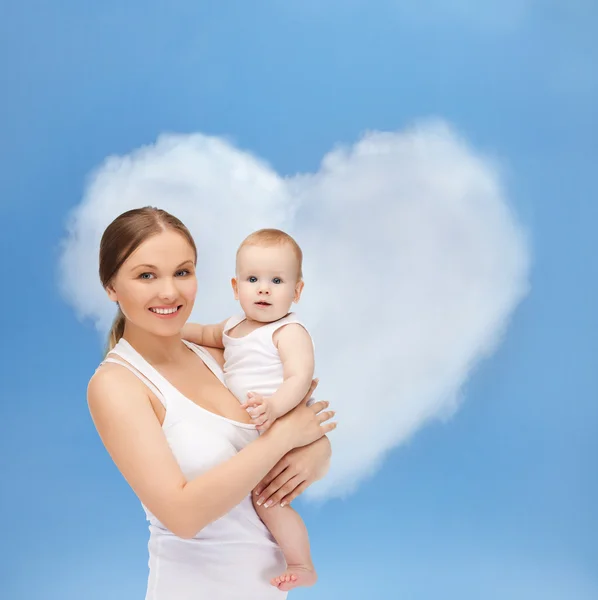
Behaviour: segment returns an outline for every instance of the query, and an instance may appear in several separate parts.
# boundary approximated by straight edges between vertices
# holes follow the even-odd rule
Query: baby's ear
[[[234,276],[231,280],[231,284],[234,292],[234,296],[235,300],[238,300],[238,285],[237,280]]]
[[[304,284],[303,280],[299,280],[296,285],[295,289],[295,293],[293,301],[294,303],[298,303],[300,299],[304,286]]]

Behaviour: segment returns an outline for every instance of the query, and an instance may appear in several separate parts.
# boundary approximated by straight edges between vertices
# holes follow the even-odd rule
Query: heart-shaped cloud
[[[433,120],[403,132],[367,134],[353,146],[339,148],[326,155],[318,173],[282,178],[262,161],[222,139],[200,135],[164,135],[154,144],[122,157],[110,157],[93,175],[84,197],[71,216],[61,258],[61,282],[64,296],[82,318],[91,318],[104,336],[115,311],[100,285],[97,274],[99,240],[106,225],[123,210],[146,205],[162,207],[180,218],[190,229],[199,247],[199,292],[192,319],[214,323],[238,311],[229,286],[237,246],[248,233],[260,227],[280,227],[294,235],[304,250],[305,293],[296,310],[309,327],[316,342],[317,375],[321,378],[318,397],[332,400],[340,425],[331,436],[335,455],[329,475],[308,490],[307,497],[318,498],[345,495],[378,468],[385,453],[405,440],[430,419],[450,416],[458,405],[460,389],[472,368],[495,348],[513,310],[528,290],[529,256],[525,236],[508,205],[495,164],[474,152],[446,123]]]

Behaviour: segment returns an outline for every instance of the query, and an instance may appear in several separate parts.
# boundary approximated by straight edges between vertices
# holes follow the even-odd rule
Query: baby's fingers
[[[258,407],[259,405],[260,404],[252,401],[248,401],[240,405],[242,409],[249,410],[247,409]]]
[[[260,405],[264,403],[264,398],[258,394],[254,392],[248,392],[247,395],[247,400],[244,404],[240,405],[243,407],[250,406],[256,406]]]
[[[259,407],[263,406],[264,402],[263,399],[249,399],[249,400],[242,404],[241,403],[241,408],[247,409],[253,407]]]
[[[251,409],[248,411],[251,417],[254,421],[257,419],[261,419],[266,417],[266,411],[264,410],[260,410],[260,408],[254,408],[256,409]]]
[[[268,422],[267,416],[263,415],[258,416],[260,417],[256,417],[252,418],[253,423],[259,428],[260,428]]]

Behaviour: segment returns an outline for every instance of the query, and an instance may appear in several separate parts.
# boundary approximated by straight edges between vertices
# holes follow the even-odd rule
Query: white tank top
[[[242,404],[247,401],[247,392],[252,391],[265,396],[272,396],[284,381],[282,361],[273,340],[273,333],[285,325],[296,322],[307,330],[294,313],[289,313],[286,317],[259,327],[245,336],[238,338],[230,337],[227,332],[247,318],[244,313],[231,317],[225,325],[223,332],[224,360],[224,380],[227,386]]]
[[[287,595],[270,584],[270,579],[282,573],[286,567],[283,555],[266,527],[258,516],[249,495],[227,514],[206,526],[191,540],[180,539],[171,532],[142,504],[149,522],[149,575],[146,600],[283,600]],[[174,456],[188,481],[230,458],[258,436],[255,426],[231,420],[200,407],[180,392],[139,354],[126,340],[121,339],[103,362],[117,363],[128,369],[149,387],[165,407],[166,413],[162,428]],[[217,378],[224,383],[222,371],[216,361],[205,349],[185,341]]]

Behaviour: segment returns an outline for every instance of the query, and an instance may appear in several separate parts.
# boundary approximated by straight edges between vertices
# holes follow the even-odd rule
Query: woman
[[[284,479],[284,494],[302,481],[297,464],[314,473],[329,457],[329,447],[324,435],[336,426],[327,422],[334,413],[322,411],[329,403],[318,402],[307,408],[305,402],[275,423],[269,431],[260,436],[240,404],[222,383],[221,352],[201,348],[182,340],[180,332],[192,310],[196,294],[196,248],[190,233],[178,219],[156,208],[131,209],[115,219],[105,231],[100,244],[100,279],[111,300],[118,303],[119,311],[110,335],[109,354],[92,378],[88,388],[88,402],[93,421],[111,457],[140,500],[150,521],[148,600],[190,600],[283,599],[287,595],[268,582],[285,567],[281,552],[253,508],[250,493],[256,487],[270,487],[261,494],[269,496]],[[280,462],[292,450],[292,458]],[[313,473],[300,488],[314,479]]]

